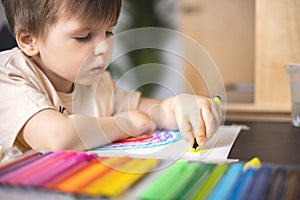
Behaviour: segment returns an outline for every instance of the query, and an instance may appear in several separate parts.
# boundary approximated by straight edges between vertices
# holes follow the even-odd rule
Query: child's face
[[[50,79],[58,91],[69,92],[74,82],[78,82],[79,84],[88,85],[94,83],[105,71],[111,59],[113,47],[113,39],[112,39],[114,24],[104,24],[98,25],[84,24],[75,18],[61,19],[50,29],[44,41],[37,41],[37,45],[39,50],[39,54],[33,58]]]

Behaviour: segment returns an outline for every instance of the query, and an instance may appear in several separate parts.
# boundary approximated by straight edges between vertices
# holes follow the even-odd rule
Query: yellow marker
[[[197,152],[197,149],[194,148],[190,148],[186,150],[186,152],[193,153]],[[199,151],[200,151],[200,150],[199,149]]]
[[[110,174],[88,186],[85,188],[84,193],[93,196],[100,196],[98,195],[109,197],[114,197],[119,195],[127,189],[143,176],[151,169],[152,169],[157,165],[158,161],[157,159],[133,159],[126,163],[124,166]]]
[[[245,164],[243,168],[244,172],[245,171],[249,168],[253,168],[257,169],[261,167],[261,163],[259,159],[260,158],[255,157],[254,158],[247,162]]]
[[[189,153],[206,154],[211,153],[211,151],[209,150],[203,150],[199,148],[194,149],[196,148],[190,148],[185,151]]]
[[[124,158],[117,157],[113,157],[98,162],[86,169],[78,173],[62,182],[58,185],[55,187],[58,189],[67,192],[73,192],[80,193],[82,188],[91,183],[97,179],[106,175],[107,174],[112,172],[114,167],[117,167],[130,159],[129,157],[122,157]]]
[[[216,96],[212,98],[214,99],[213,100],[220,106],[221,104],[221,97],[220,96]]]

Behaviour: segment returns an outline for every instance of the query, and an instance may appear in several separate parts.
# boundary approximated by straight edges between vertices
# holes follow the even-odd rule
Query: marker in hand
[[[195,138],[194,140],[194,144],[193,142],[192,150],[196,151],[199,150],[199,146]],[[221,97],[219,96],[215,96],[215,98],[214,96],[212,100],[216,102],[220,107],[221,103]]]

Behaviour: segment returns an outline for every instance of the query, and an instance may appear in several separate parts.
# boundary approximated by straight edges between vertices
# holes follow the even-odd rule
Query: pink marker
[[[40,182],[39,186],[43,187],[47,185],[50,182],[60,178],[63,176],[67,175],[77,170],[90,161],[96,158],[96,154],[87,155],[83,156],[79,157],[81,158],[75,159],[78,161],[74,162],[70,161],[70,163],[65,165],[66,166],[59,166],[62,168],[54,170],[53,174],[51,175],[45,180],[41,182]]]
[[[70,157],[75,155],[77,153],[74,151],[59,151],[56,155],[56,151],[53,156],[47,159],[43,162],[36,163],[36,165],[31,167],[32,168],[28,168],[27,171],[22,170],[23,174],[22,172],[19,176],[16,176],[10,180],[8,182],[11,184],[16,185],[37,173],[39,171],[46,169],[56,163],[62,160],[64,160]]]
[[[58,151],[53,153],[51,152],[44,155],[42,157],[35,161],[21,167],[16,170],[10,172],[0,178],[0,182],[5,183],[12,183],[16,181],[14,180],[20,179],[22,180],[24,175],[31,173],[35,173],[36,171],[36,167],[43,165],[43,166],[49,162],[50,162],[55,158],[59,158],[60,156],[65,154],[65,151]]]
[[[19,183],[26,186],[39,186],[39,187],[51,180],[52,182],[55,177],[57,177],[56,178],[64,173],[76,168],[77,167],[94,158],[95,158],[95,155],[90,155],[84,152],[80,152],[75,155],[68,158],[64,160],[61,160],[53,164],[53,165],[46,169],[35,173],[33,176],[29,177],[21,182]]]

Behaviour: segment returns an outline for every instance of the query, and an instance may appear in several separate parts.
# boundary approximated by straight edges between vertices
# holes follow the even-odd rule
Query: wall
[[[254,31],[255,5],[253,0],[229,0],[225,2],[222,0],[212,0],[208,1],[204,0],[181,0],[180,2],[181,14],[179,30],[194,39],[205,48],[218,67],[223,79],[227,92],[227,97],[229,102],[245,102],[249,103],[254,101],[253,93],[254,81]],[[191,77],[194,73],[187,70],[188,76],[192,79],[196,79]],[[202,89],[198,88],[199,92],[203,93]],[[186,51],[189,51],[188,46]]]
[[[190,36],[206,48],[217,65],[222,75],[226,88],[227,98],[227,116],[237,119],[269,120],[273,119],[278,120],[290,120],[290,109],[291,109],[289,76],[285,71],[285,65],[290,62],[300,63],[300,0],[227,0],[226,3],[221,0],[180,0],[181,11],[180,22],[180,30]],[[204,85],[201,81],[201,77],[195,77],[192,67],[187,62],[185,66],[186,71],[186,75],[191,81],[196,90],[200,93],[205,93],[206,88],[198,85]],[[231,92],[232,88],[237,90],[237,92]],[[246,89],[251,93],[242,91]],[[189,47],[186,47],[188,52]]]

